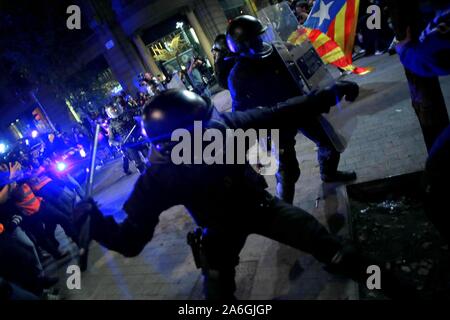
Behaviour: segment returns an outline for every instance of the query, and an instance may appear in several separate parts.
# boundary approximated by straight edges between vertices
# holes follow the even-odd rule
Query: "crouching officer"
[[[123,155],[123,169],[125,174],[130,174],[129,163],[130,160],[135,162],[136,167],[140,173],[144,173],[146,166],[141,156],[141,152],[145,156],[147,153],[148,149],[140,132],[139,125],[134,118],[132,114],[129,110],[124,110],[123,106],[119,103],[113,103],[106,106],[105,110],[110,120],[108,132],[109,140],[109,145],[119,147]]]
[[[201,244],[202,256],[206,258],[202,264],[204,279],[204,292],[207,299],[234,300],[235,282],[235,268],[239,261],[239,254],[248,236],[253,233],[261,235],[309,253],[328,266],[329,270],[349,275],[358,280],[365,280],[368,263],[354,250],[343,244],[326,230],[312,215],[273,196],[266,191],[267,185],[264,178],[255,172],[249,164],[175,164],[170,157],[177,143],[170,138],[173,132],[179,128],[192,133],[194,121],[200,121],[203,129],[216,129],[226,135],[226,129],[277,128],[283,126],[297,126],[310,117],[325,112],[345,96],[352,101],[358,94],[358,85],[346,82],[307,96],[298,97],[269,108],[259,108],[242,112],[219,114],[210,102],[196,94],[185,90],[168,90],[152,98],[144,107],[143,123],[148,137],[152,143],[149,159],[152,164],[138,180],[123,207],[128,216],[122,223],[118,223],[111,217],[104,217],[93,201],[81,203],[75,211],[75,219],[79,225],[89,225],[90,236],[104,246],[128,257],[137,256],[151,239],[162,212],[176,205],[184,205],[197,224],[204,229]],[[383,282],[384,289],[390,288],[388,283]],[[224,155],[229,151],[223,145]]]
[[[229,50],[238,57],[234,66],[231,70],[228,79],[228,86],[232,99],[232,106],[234,111],[242,111],[262,106],[271,106],[296,96],[303,95],[302,91],[287,69],[284,63],[272,45],[263,41],[263,37],[266,29],[259,20],[251,16],[246,15],[235,18],[228,26],[226,37]],[[352,172],[342,172],[337,170],[340,158],[340,154],[336,149],[323,127],[322,123],[326,123],[327,127],[332,130],[331,126],[321,115],[317,114],[308,118],[298,129],[317,145],[321,177],[324,182],[347,182],[356,179],[356,174]],[[279,170],[276,176],[277,180],[277,196],[290,203],[294,202],[295,184],[301,175],[295,149],[297,128],[280,130],[279,155]]]

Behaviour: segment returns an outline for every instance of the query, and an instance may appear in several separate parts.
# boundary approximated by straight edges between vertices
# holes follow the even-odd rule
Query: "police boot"
[[[296,157],[295,153],[290,156],[283,155],[280,159],[280,166],[279,170],[276,174],[277,185],[276,186],[276,193],[278,197],[287,203],[292,204],[295,196],[295,186],[300,176],[300,171]]]
[[[414,285],[406,281],[391,271],[385,268],[384,263],[373,258],[367,256],[363,254],[352,245],[347,243],[343,245],[342,249],[333,257],[331,263],[326,266],[325,268],[328,272],[345,276],[350,278],[363,285],[367,285],[367,281],[371,274],[368,270],[368,266],[375,266],[379,268],[380,272],[381,291],[388,297],[392,299],[419,299],[419,295]]]
[[[318,158],[320,167],[321,178],[323,182],[327,183],[340,182],[347,182],[351,181],[356,180],[357,177],[355,172],[347,172],[338,170],[337,171],[340,159],[340,154],[335,149],[331,148],[319,148]]]

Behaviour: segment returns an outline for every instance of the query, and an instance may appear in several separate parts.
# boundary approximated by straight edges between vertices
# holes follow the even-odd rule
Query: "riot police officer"
[[[228,78],[229,74],[235,63],[235,58],[233,54],[229,50],[226,41],[226,34],[218,34],[215,39],[211,51],[213,55],[214,59],[214,68],[216,79],[219,85],[224,89],[228,89]]]
[[[198,225],[204,229],[201,244],[201,265],[204,277],[204,292],[208,299],[233,299],[235,288],[234,275],[240,252],[249,234],[256,233],[309,253],[328,266],[329,270],[348,275],[360,280],[366,277],[367,261],[349,245],[344,245],[324,228],[312,215],[267,193],[265,180],[248,164],[174,164],[171,154],[177,144],[170,137],[178,129],[192,133],[194,121],[200,122],[205,130],[214,129],[226,135],[227,129],[276,128],[282,126],[298,126],[305,118],[325,112],[343,97],[352,100],[358,95],[358,85],[346,82],[308,96],[299,97],[269,108],[259,108],[242,112],[219,114],[209,100],[187,90],[168,90],[152,98],[144,108],[143,122],[146,133],[152,144],[149,158],[151,165],[136,183],[124,206],[127,217],[120,225],[111,217],[104,217],[93,201],[83,203],[76,208],[75,219],[80,226],[88,222],[91,237],[104,246],[128,257],[137,256],[152,238],[162,212],[176,205],[184,205]],[[393,289],[387,273],[383,273],[383,289]],[[228,151],[224,142],[223,148],[225,156]],[[197,158],[195,151],[191,156]]]
[[[262,40],[266,29],[259,20],[251,16],[245,15],[236,18],[228,26],[226,38],[228,46],[231,52],[239,56],[228,77],[228,87],[231,92],[233,111],[241,111],[262,106],[270,106],[302,94],[301,90],[290,74],[285,65],[272,46]],[[301,125],[300,131],[317,145],[321,177],[324,182],[347,182],[356,179],[356,174],[352,172],[342,172],[337,170],[340,158],[340,154],[327,134],[321,123],[325,123],[332,130],[331,125],[321,116],[311,117]],[[301,175],[295,149],[295,137],[298,129],[281,130],[280,137],[279,171],[276,175],[277,181],[277,194],[285,201],[292,203],[294,198],[295,184]]]
[[[131,174],[129,167],[129,160],[134,161],[136,167],[141,174],[145,171],[146,165],[143,159],[147,153],[148,149],[140,133],[140,127],[134,118],[130,110],[125,110],[120,103],[113,102],[115,103],[110,104],[105,107],[105,111],[110,120],[108,132],[109,140],[109,145],[119,147],[123,155],[123,169],[126,174]]]

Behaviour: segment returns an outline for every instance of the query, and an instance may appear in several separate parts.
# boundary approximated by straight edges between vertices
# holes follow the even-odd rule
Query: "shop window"
[[[245,0],[219,0],[220,3],[224,11],[225,15],[228,20],[230,20],[238,16],[246,14],[252,14]]]

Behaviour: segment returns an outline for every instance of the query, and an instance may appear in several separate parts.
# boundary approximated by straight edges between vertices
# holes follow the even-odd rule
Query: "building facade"
[[[241,0],[224,1],[216,0],[120,0],[104,1],[86,1],[83,9],[90,20],[90,25],[94,33],[89,45],[83,50],[88,53],[80,57],[80,65],[85,64],[87,59],[93,59],[97,55],[103,55],[117,80],[125,90],[132,92],[138,90],[137,75],[142,72],[149,72],[155,76],[160,75],[164,76],[170,70],[165,70],[167,66],[179,67],[180,61],[174,62],[177,54],[192,51],[191,55],[200,55],[212,65],[211,44],[217,34],[225,32],[227,25],[226,9],[230,7],[247,7],[247,1]]]
[[[134,95],[139,90],[138,73],[148,72],[155,76],[164,77],[186,67],[192,57],[201,57],[210,66],[214,65],[210,49],[214,39],[219,34],[225,32],[229,20],[241,14],[254,14],[257,9],[270,4],[268,0],[80,0],[81,18],[89,28],[88,36],[78,44],[76,59],[67,64],[67,78],[61,81],[67,81],[81,70],[91,69],[94,63],[98,66],[98,60],[105,70],[98,71],[111,76],[119,85],[115,90],[124,90]],[[56,102],[51,95],[46,94],[42,89],[37,103],[23,112],[27,114],[38,107],[41,116],[34,117],[35,127],[46,126],[40,131],[52,131],[56,125],[64,130],[69,130],[74,121],[80,121],[80,111],[72,107],[68,99]],[[18,126],[22,119],[15,119],[15,114],[7,119],[10,131],[17,138],[28,134]],[[39,117],[44,119],[38,122]]]

